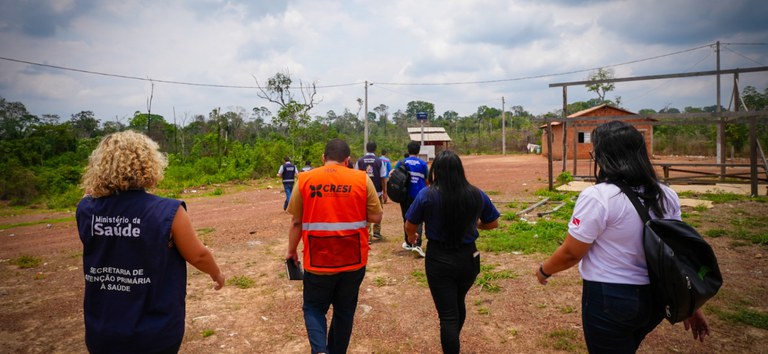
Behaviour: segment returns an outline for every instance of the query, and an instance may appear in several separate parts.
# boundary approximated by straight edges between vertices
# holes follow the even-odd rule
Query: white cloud
[[[351,86],[323,87],[318,91],[323,100],[312,113],[357,111],[356,98],[364,96],[363,80],[375,83],[369,89],[369,108],[386,103],[392,112],[405,108],[409,100],[433,101],[439,113],[452,109],[463,115],[474,113],[479,105],[499,106],[504,95],[509,105],[521,105],[530,112],[539,114],[560,108],[561,90],[547,87],[549,83],[587,79],[588,69],[630,62],[722,41],[722,68],[768,66],[768,46],[743,46],[726,43],[768,42],[768,29],[762,17],[768,5],[758,0],[723,3],[712,0],[656,1],[510,1],[493,0],[466,2],[424,1],[231,1],[213,0],[190,3],[178,0],[150,2],[74,0],[47,5],[7,2],[0,5],[0,56],[91,71],[164,80],[221,85],[255,86],[252,74],[262,82],[279,71],[289,70],[295,79],[324,86],[357,83]],[[152,88],[149,82],[58,70],[0,60],[0,97],[24,103],[33,114],[54,113],[66,117],[83,110],[93,110],[102,121],[131,115],[137,110],[144,110]],[[155,83],[152,111],[170,118],[174,113],[207,114],[214,108],[272,106],[257,97],[255,89],[216,88]],[[714,88],[710,80],[683,79],[619,84],[609,97],[620,95],[628,109],[714,105]],[[715,69],[713,48],[702,48],[691,52],[613,67],[617,77]],[[767,73],[742,75],[742,86],[749,83],[763,90],[768,84]],[[581,88],[569,89],[569,100],[589,99],[594,95]],[[390,85],[401,84],[495,81],[506,81],[460,85]],[[532,79],[521,79],[570,72],[575,73]],[[725,78],[723,92],[730,91]],[[45,25],[32,21],[46,19]]]

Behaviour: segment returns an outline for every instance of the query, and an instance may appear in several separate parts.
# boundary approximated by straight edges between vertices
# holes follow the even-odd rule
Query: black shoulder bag
[[[670,323],[680,322],[692,316],[694,312],[717,293],[722,284],[722,277],[716,257],[711,247],[694,228],[682,221],[671,219],[651,219],[647,208],[642,205],[636,193],[624,183],[615,183],[631,201],[644,223],[643,242],[647,267],[656,306]]]

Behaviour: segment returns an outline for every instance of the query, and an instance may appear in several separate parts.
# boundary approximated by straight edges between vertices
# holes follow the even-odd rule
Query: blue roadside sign
[[[427,114],[426,112],[417,112],[416,116],[417,120],[427,120],[428,115]]]

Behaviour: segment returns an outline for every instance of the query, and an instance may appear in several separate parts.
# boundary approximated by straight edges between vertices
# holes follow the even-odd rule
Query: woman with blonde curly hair
[[[88,350],[92,353],[110,352],[141,353],[177,353],[184,335],[186,283],[186,261],[211,276],[217,290],[224,286],[225,279],[210,251],[197,239],[183,201],[159,197],[148,193],[146,189],[154,187],[162,180],[167,161],[155,142],[143,134],[131,131],[111,134],[103,138],[91,155],[83,179],[83,186],[86,194],[78,205],[76,215],[79,235],[83,245],[83,268],[85,281],[84,304],[85,338]]]

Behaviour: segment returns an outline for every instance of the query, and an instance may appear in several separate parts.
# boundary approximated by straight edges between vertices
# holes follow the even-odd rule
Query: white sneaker
[[[402,247],[403,249],[407,251],[411,251],[412,250],[412,246],[410,246],[407,242],[403,242]]]
[[[423,258],[425,257],[425,253],[420,246],[413,246],[412,248],[411,246],[411,251],[418,254],[419,256]]]

